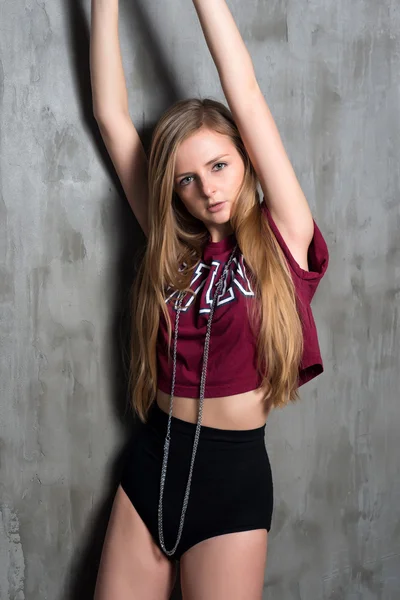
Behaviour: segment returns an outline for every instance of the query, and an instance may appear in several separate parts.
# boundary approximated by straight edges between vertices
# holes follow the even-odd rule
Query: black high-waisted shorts
[[[194,466],[188,505],[181,539],[176,552],[172,559],[179,560],[184,552],[202,540],[227,533],[258,529],[270,530],[273,507],[273,485],[270,464],[264,441],[265,426],[250,430],[225,430],[202,426]],[[144,424],[140,422],[128,448],[122,474],[121,485],[159,547],[158,522],[158,508],[163,450],[168,419],[168,415],[154,402],[150,409],[148,421]],[[163,525],[165,545],[169,551],[176,542],[183,501],[188,477],[196,425],[172,416],[171,429],[171,438],[163,502]]]

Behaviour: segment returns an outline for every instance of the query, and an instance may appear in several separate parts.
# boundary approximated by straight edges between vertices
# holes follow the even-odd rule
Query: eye
[[[179,185],[182,186],[186,186],[191,182],[187,180],[193,179],[193,176],[188,176],[179,181]],[[213,169],[220,166],[222,168],[218,168],[217,171],[220,171],[227,166],[227,163],[223,162],[218,162],[220,163],[216,163],[213,167]]]
[[[188,183],[183,183],[186,181],[192,177],[193,176],[188,176],[186,177],[181,180],[180,179],[179,185],[184,186],[188,185]]]

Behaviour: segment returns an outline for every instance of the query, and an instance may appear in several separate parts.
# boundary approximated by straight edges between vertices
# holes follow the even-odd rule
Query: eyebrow
[[[226,154],[218,156],[207,162],[205,166],[207,166],[214,162],[216,162],[222,158],[227,157],[225,156],[230,156],[229,154]],[[193,174],[190,172],[185,172],[187,173],[182,173],[178,175],[175,176],[175,178],[179,178]]]

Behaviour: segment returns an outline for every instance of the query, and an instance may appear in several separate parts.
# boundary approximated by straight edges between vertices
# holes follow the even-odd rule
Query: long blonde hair
[[[257,341],[257,366],[262,378],[265,402],[276,407],[298,399],[298,372],[303,346],[302,327],[297,309],[294,285],[284,256],[261,210],[257,185],[257,177],[232,115],[227,107],[215,100],[194,98],[177,102],[163,114],[154,131],[150,151],[148,179],[149,183],[149,235],[146,249],[132,291],[132,326],[129,380],[132,406],[142,422],[146,422],[149,407],[155,399],[157,391],[157,367],[156,346],[161,308],[167,323],[171,349],[172,330],[164,293],[168,287],[194,294],[189,288],[193,272],[202,257],[202,251],[210,235],[204,223],[190,214],[174,190],[174,178],[175,160],[180,143],[203,127],[230,137],[242,158],[245,168],[243,181],[232,209],[230,222],[247,266],[255,297],[249,312],[249,322]]]

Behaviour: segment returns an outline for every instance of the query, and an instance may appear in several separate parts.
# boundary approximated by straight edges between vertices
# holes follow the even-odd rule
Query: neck
[[[210,235],[210,241],[217,243],[221,241],[233,233],[234,231],[229,221],[217,228],[211,227],[207,227]]]

